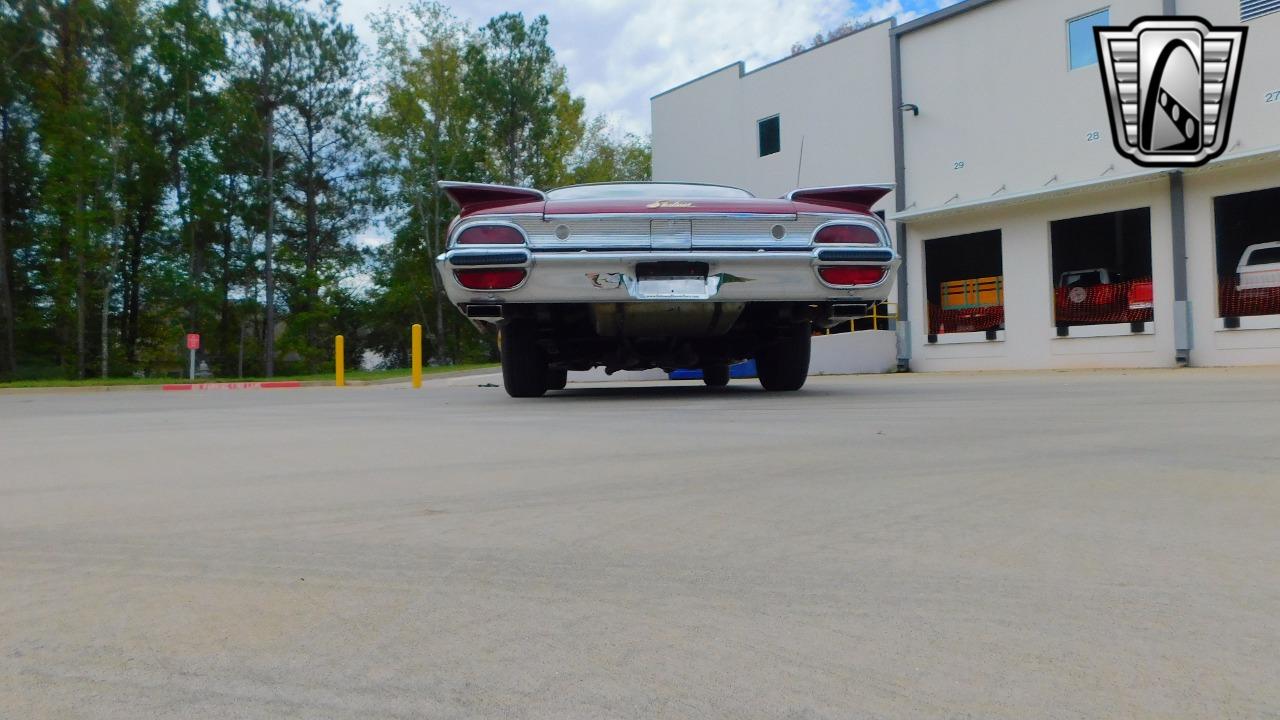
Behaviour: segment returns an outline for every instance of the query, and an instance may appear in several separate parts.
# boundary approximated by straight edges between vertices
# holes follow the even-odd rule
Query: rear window
[[[1280,247],[1272,247],[1268,248],[1260,248],[1255,250],[1250,254],[1247,264],[1248,266],[1280,263]]]
[[[755,197],[750,193],[742,189],[726,186],[674,183],[608,183],[572,186],[556,189],[547,193],[548,198],[554,200],[623,199],[627,198],[656,200],[750,198]]]
[[[1102,284],[1102,279],[1101,274],[1097,271],[1087,271],[1089,272],[1071,273],[1067,273],[1063,275],[1062,282],[1062,286],[1067,288],[1080,287],[1090,287]]]

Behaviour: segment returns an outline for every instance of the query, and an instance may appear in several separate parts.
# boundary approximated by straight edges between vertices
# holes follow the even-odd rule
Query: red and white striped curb
[[[264,382],[215,383],[166,384],[161,388],[165,391],[190,391],[223,390],[275,389],[296,388],[304,387],[301,381],[266,381]]]

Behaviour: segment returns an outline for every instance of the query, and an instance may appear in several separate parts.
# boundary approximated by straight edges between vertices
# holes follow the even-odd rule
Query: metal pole
[[[335,387],[345,387],[345,367],[344,344],[344,335],[336,335],[335,340]]]
[[[422,325],[415,323],[412,327],[412,386],[415,388],[420,388],[422,383]]]
[[[1171,220],[1171,241],[1173,260],[1175,363],[1186,364],[1190,362],[1190,354],[1193,348],[1191,333],[1190,305],[1187,294],[1187,262],[1184,177],[1181,171],[1174,171],[1169,174],[1170,188]]]
[[[195,359],[196,351],[193,349],[189,349],[189,379],[194,380],[195,378]]]
[[[900,34],[895,27],[891,29],[890,48],[891,98],[893,121],[895,189],[894,193],[895,209],[899,214],[905,209],[907,188],[905,150],[905,132],[902,106],[904,103],[901,64]],[[895,321],[894,329],[898,337],[898,369],[905,371],[910,370],[911,348],[912,341],[909,317],[909,294],[908,279],[910,263],[915,261],[909,258],[906,224],[898,220],[895,224],[896,245],[901,261],[896,280],[897,288],[898,317]]]

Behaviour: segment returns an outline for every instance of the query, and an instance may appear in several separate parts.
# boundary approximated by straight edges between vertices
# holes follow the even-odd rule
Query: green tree
[[[446,323],[446,300],[432,259],[443,249],[445,229],[454,209],[436,186],[441,179],[479,178],[482,156],[464,62],[469,35],[465,27],[441,3],[414,2],[401,13],[387,13],[373,23],[378,37],[378,60],[383,72],[379,89],[383,102],[371,124],[382,150],[388,192],[385,204],[392,210],[393,240],[375,253],[378,320],[390,328],[419,322],[429,329],[429,348],[438,360],[457,356],[458,346],[450,346]],[[385,343],[382,350],[392,352]]]
[[[16,266],[17,253],[34,243],[32,227],[39,200],[36,190],[39,180],[34,131],[35,118],[32,103],[33,90],[30,73],[19,72],[19,68],[33,66],[42,57],[41,42],[45,17],[35,1],[0,3],[0,380],[13,377],[18,372],[18,326],[23,320],[19,307],[34,308],[34,301],[25,272]]]
[[[505,13],[490,20],[469,43],[465,55],[467,88],[471,94],[481,147],[486,149],[485,167],[490,178],[503,184],[550,187],[562,184],[568,176],[567,160],[583,135],[584,100],[572,96],[567,87],[567,76],[547,41],[548,21],[544,15],[527,24],[520,13]]]
[[[572,183],[584,183],[622,181],[646,181],[651,179],[651,149],[649,140],[630,133],[620,134],[611,129],[605,116],[599,114],[587,124],[582,139],[570,159]]]
[[[294,68],[299,6],[296,0],[234,0],[228,10],[228,20],[236,50],[235,85],[249,94],[256,120],[262,132],[262,153],[261,186],[263,213],[263,238],[264,325],[262,341],[263,375],[274,376],[277,302],[276,296],[275,263],[276,212],[278,203],[277,172],[277,114],[289,97]]]
[[[43,237],[49,293],[58,340],[57,362],[74,377],[85,378],[88,358],[87,323],[91,299],[88,273],[99,258],[93,257],[94,240],[102,225],[101,189],[108,173],[105,148],[99,140],[107,135],[103,117],[99,113],[98,88],[90,81],[99,9],[89,0],[67,0],[51,5],[49,51],[36,83],[38,130],[46,160],[41,199],[50,220]]]
[[[219,95],[215,88],[215,79],[226,67],[225,45],[220,26],[209,13],[205,0],[170,0],[155,14],[153,51],[160,80],[156,88],[155,104],[163,119],[162,128],[179,243],[167,242],[157,249],[173,261],[185,259],[185,280],[176,288],[186,309],[185,328],[170,325],[171,342],[177,343],[181,330],[201,331],[211,301],[207,275],[214,222],[217,211],[217,169],[210,149],[217,127]],[[128,313],[136,324],[140,319],[132,296]]]
[[[100,373],[104,378],[110,374],[111,349],[110,316],[117,287],[123,287],[121,321],[127,318],[129,286],[137,277],[121,269],[129,251],[141,243],[140,237],[149,232],[160,214],[167,178],[163,144],[163,118],[156,102],[161,81],[149,51],[153,47],[154,7],[135,0],[107,0],[102,13],[99,58],[95,65],[94,80],[99,89],[100,113],[105,119],[107,132],[105,140],[110,169],[105,198],[109,211],[109,225],[102,238],[100,257],[106,258],[99,268],[102,291],[100,306]],[[122,339],[128,338],[122,327]]]
[[[281,113],[282,144],[292,159],[283,194],[292,240],[285,249],[282,266],[289,279],[290,334],[293,348],[305,358],[309,370],[315,370],[320,358],[329,356],[320,340],[321,330],[332,323],[332,308],[324,307],[324,288],[336,289],[338,280],[361,260],[350,240],[366,223],[368,217],[367,146],[367,107],[359,84],[366,71],[353,28],[340,22],[337,3],[327,1],[319,13],[305,13],[297,23],[291,89]]]

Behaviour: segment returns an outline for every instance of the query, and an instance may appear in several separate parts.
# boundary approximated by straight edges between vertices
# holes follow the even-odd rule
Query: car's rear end
[[[865,313],[872,304],[885,301],[897,261],[883,224],[866,209],[888,190],[883,187],[799,191],[786,199],[762,200],[730,187],[658,184],[619,184],[575,187],[544,194],[505,188],[503,192],[528,194],[484,202],[474,186],[448,185],[464,210],[450,230],[449,250],[438,260],[450,299],[471,319],[509,329],[517,325],[530,326],[551,371],[550,387],[558,386],[561,371],[603,365],[608,369],[711,367],[710,378],[733,361],[756,356],[778,336],[806,338],[812,325],[828,326]],[[773,384],[782,389],[799,386],[793,376]]]

